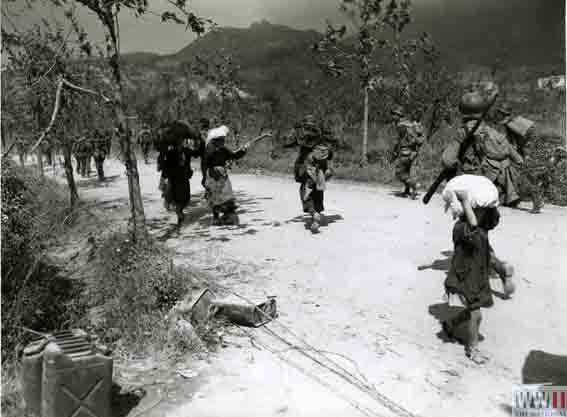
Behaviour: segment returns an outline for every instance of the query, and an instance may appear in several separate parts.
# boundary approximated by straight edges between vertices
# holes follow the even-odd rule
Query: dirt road
[[[316,236],[304,229],[296,185],[291,178],[233,174],[233,185],[239,196],[241,227],[211,227],[211,215],[203,202],[199,176],[193,177],[194,196],[181,232],[175,232],[175,215],[162,209],[155,166],[139,165],[147,218],[153,234],[178,252],[180,261],[216,271],[222,284],[257,302],[276,295],[280,317],[265,329],[250,330],[255,342],[237,329],[227,336],[229,343],[210,363],[191,364],[200,373],[188,394],[189,398],[152,411],[151,415],[215,417],[300,416],[403,415],[389,410],[346,380],[305,356],[330,359],[360,381],[363,377],[381,393],[410,412],[422,416],[510,416],[513,384],[522,383],[524,366],[540,369],[543,364],[531,363],[530,351],[538,350],[557,355],[567,355],[567,251],[567,208],[546,207],[541,215],[531,215],[527,211],[502,209],[502,222],[490,237],[499,256],[515,265],[517,292],[512,300],[495,299],[495,307],[484,311],[481,348],[491,356],[490,365],[475,366],[465,358],[462,346],[444,341],[437,318],[444,313],[443,282],[450,257],[452,223],[437,197],[428,205],[398,197],[388,188],[334,182],[329,185],[326,202],[328,225]],[[110,179],[103,188],[83,181],[79,190],[83,199],[97,199],[109,207],[126,203],[126,179],[121,166],[113,162],[107,169]],[[277,334],[294,345],[306,340],[312,350],[300,350],[286,344]],[[497,279],[492,286],[497,293],[502,287]]]

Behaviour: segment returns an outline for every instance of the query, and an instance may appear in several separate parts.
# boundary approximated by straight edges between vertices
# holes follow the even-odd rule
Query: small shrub
[[[16,166],[12,161],[5,159],[2,163],[2,242],[1,253],[2,275],[1,291],[2,305],[2,416],[26,417],[15,373],[18,354],[32,336],[23,327],[39,331],[48,332],[62,328],[85,314],[84,306],[77,302],[81,289],[80,285],[66,279],[46,255],[46,247],[72,224],[73,216],[68,212],[66,194],[63,188],[50,179],[41,178],[32,171]]]
[[[56,330],[72,317],[80,308],[69,309],[69,303],[81,289],[63,278],[56,266],[52,265],[45,255],[45,250],[49,242],[57,237],[70,222],[64,190],[54,181],[37,176],[33,171],[16,166],[12,161],[4,160],[2,164],[2,249],[2,363],[13,360],[16,344],[26,341],[22,326],[41,331]]]
[[[173,259],[168,250],[151,241],[132,243],[127,234],[115,233],[94,242],[91,268],[87,282],[87,293],[90,307],[102,309],[102,319],[96,326],[95,331],[101,335],[104,341],[113,342],[120,341],[118,348],[122,354],[144,356],[166,347],[168,340],[168,330],[169,324],[165,318],[166,313],[197,284],[198,278],[195,272],[190,269],[173,265]]]

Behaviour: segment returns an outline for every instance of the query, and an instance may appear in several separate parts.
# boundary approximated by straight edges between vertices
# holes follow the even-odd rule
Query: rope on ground
[[[268,333],[280,340],[291,348],[296,350],[309,359],[332,372],[353,386],[366,393],[385,407],[397,415],[405,417],[417,417],[416,415],[391,400],[377,391],[375,387],[366,382],[366,377],[363,381],[339,364],[323,354],[322,351],[311,345],[302,338],[294,333],[289,327],[279,322],[272,322],[281,327],[298,340],[301,344],[306,345],[308,349],[303,348],[292,343],[266,325],[262,327]],[[229,293],[241,299],[250,305],[254,306],[259,313],[267,318],[271,319],[271,317],[261,310],[250,300],[219,284],[215,285]],[[327,363],[307,353],[309,351],[314,352],[324,359]]]
[[[271,348],[266,344],[260,341],[252,335],[252,333],[239,326],[236,326],[239,328],[252,340],[257,344],[276,356],[285,363],[297,370],[304,375],[307,376],[316,382],[328,389],[334,394],[345,401],[366,416],[371,417],[384,417],[383,415],[379,414],[355,401],[351,399],[336,389],[332,387],[329,383],[324,380],[295,362],[286,357],[279,352]]]

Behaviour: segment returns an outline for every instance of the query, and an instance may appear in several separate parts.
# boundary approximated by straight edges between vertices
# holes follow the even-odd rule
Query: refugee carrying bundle
[[[473,208],[480,207],[497,207],[499,203],[499,194],[497,188],[490,180],[483,176],[469,175],[460,175],[450,180],[445,187],[442,196],[445,203],[445,212],[450,208],[454,219],[463,213],[463,208],[455,193],[457,191],[467,191],[471,204]]]

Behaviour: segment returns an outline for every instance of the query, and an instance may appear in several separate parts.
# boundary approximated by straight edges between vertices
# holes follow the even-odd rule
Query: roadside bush
[[[95,323],[94,330],[101,338],[115,347],[115,353],[124,356],[144,356],[157,353],[168,348],[183,348],[183,346],[168,346],[168,323],[165,317],[169,310],[198,284],[199,280],[197,273],[189,268],[174,266],[172,257],[169,251],[155,242],[150,240],[134,244],[126,233],[114,233],[94,241],[91,254],[90,271],[86,280],[88,303],[91,308],[101,313],[93,318]]]
[[[84,307],[76,301],[82,288],[77,283],[67,280],[46,255],[46,249],[72,222],[75,216],[68,211],[66,191],[54,181],[46,178],[41,178],[33,171],[15,165],[12,161],[6,159],[2,161],[1,178],[2,183],[1,256],[2,278],[1,288],[2,311],[2,396],[1,401],[2,415],[11,416],[24,416],[21,397],[15,375],[17,357],[23,347],[33,336],[23,328],[46,332],[61,329],[85,313]]]
[[[37,176],[33,171],[16,166],[12,161],[4,160],[2,164],[2,261],[2,363],[14,359],[14,350],[17,344],[25,341],[24,327],[39,331],[45,331],[57,329],[73,318],[77,308],[69,308],[69,304],[81,289],[63,278],[57,267],[53,265],[45,255],[45,249],[72,221],[72,214],[68,211],[65,191],[55,181]]]

